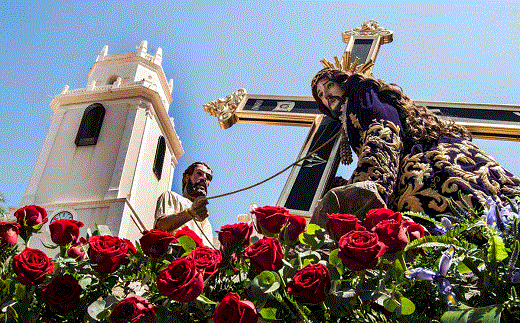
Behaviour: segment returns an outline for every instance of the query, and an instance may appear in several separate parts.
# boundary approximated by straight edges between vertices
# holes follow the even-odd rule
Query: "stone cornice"
[[[53,98],[50,105],[54,113],[59,113],[62,106],[73,104],[108,101],[113,100],[135,98],[144,98],[152,103],[154,114],[156,115],[159,125],[163,131],[169,147],[176,162],[184,153],[181,143],[168,114],[164,107],[166,104],[162,100],[160,94],[156,91],[152,89],[153,83],[144,80],[138,82],[127,84],[123,84],[119,87],[114,87],[110,85],[99,87],[95,87],[91,90],[86,88],[65,91]]]

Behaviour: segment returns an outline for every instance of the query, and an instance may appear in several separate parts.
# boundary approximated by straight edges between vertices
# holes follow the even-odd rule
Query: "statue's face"
[[[194,198],[200,196],[206,196],[207,192],[207,189],[212,178],[212,171],[203,165],[197,164],[192,174],[191,175],[185,174],[186,185],[185,188],[185,194],[189,195],[184,197],[190,197]]]
[[[341,99],[344,95],[344,91],[341,86],[337,83],[325,77],[318,81],[317,85],[316,90],[318,97],[325,106],[331,111],[332,115],[339,116],[340,112],[340,105]]]

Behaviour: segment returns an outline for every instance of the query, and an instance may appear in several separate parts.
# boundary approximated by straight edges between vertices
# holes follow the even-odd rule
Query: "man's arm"
[[[172,232],[176,230],[189,221],[193,219],[201,221],[207,218],[208,214],[206,204],[208,203],[205,197],[197,197],[190,208],[174,213],[164,215],[157,220],[155,226],[158,229],[165,231]]]

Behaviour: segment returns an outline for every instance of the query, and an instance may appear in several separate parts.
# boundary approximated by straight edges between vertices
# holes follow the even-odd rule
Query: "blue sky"
[[[520,1],[428,1],[362,2],[340,1],[229,1],[91,1],[74,3],[55,0],[52,6],[45,1],[0,1],[0,31],[1,47],[0,82],[3,93],[1,97],[0,188],[10,207],[19,205],[51,121],[50,100],[67,84],[72,89],[85,87],[89,69],[105,44],[110,54],[135,51],[141,40],[148,40],[149,52],[154,53],[159,46],[163,49],[163,68],[167,77],[174,80],[173,101],[169,111],[186,152],[178,161],[172,189],[179,192],[182,171],[193,161],[204,160],[212,166],[215,178],[209,188],[209,196],[228,192],[263,180],[295,161],[309,129],[300,127],[237,124],[226,130],[219,129],[217,119],[203,112],[202,105],[242,88],[253,94],[310,95],[310,79],[321,66],[318,60],[342,55],[345,45],[340,38],[342,32],[359,26],[370,18],[378,21],[381,26],[394,32],[394,41],[381,47],[374,71],[376,77],[401,85],[408,96],[416,100],[507,104],[520,105],[520,40]],[[231,196],[212,200],[208,206],[214,231],[224,224],[237,222],[237,215],[248,211],[250,203],[275,205],[289,172],[254,189]],[[520,142],[475,141],[515,175],[520,176]],[[343,168],[338,173],[348,179],[352,168]]]

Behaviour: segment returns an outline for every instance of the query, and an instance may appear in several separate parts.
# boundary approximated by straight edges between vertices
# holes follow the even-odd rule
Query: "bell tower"
[[[108,47],[104,46],[88,73],[88,80],[85,88],[69,89],[67,85],[50,103],[53,112],[51,124],[42,147],[22,201],[22,206],[34,204],[42,206],[47,210],[50,221],[54,218],[71,218],[85,223],[82,230],[93,229],[95,224],[109,226],[114,234],[134,241],[140,238],[142,230],[152,228],[157,197],[171,187],[175,165],[184,152],[174,127],[173,119],[168,116],[173,80],[168,82],[161,66],[163,49],[158,48],[154,56],[147,53],[147,42],[143,40],[135,52],[108,55]]]

